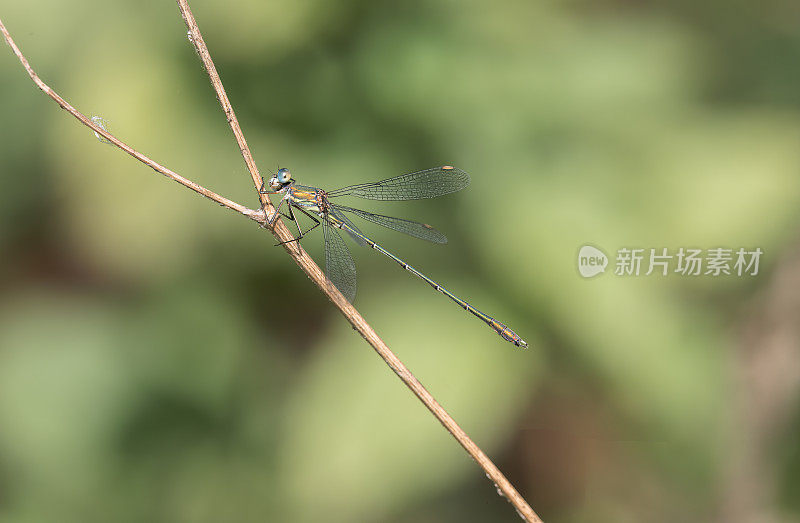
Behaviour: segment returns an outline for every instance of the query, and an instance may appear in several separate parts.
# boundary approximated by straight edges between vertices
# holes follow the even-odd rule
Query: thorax
[[[286,197],[292,205],[318,214],[322,214],[327,211],[328,206],[327,199],[327,193],[319,188],[299,185],[295,184],[287,189],[287,193]]]

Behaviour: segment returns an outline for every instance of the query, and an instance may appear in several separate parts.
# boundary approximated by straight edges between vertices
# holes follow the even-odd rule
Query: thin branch
[[[259,172],[235,114],[212,59],[194,18],[187,3],[179,1],[178,4],[185,23],[189,31],[190,39],[203,63],[219,102],[225,114],[252,178],[254,185],[258,192],[262,207],[272,210],[268,197],[261,192],[263,185],[263,179]]]
[[[360,314],[335,287],[329,284],[323,272],[297,242],[284,244],[284,248],[297,264],[332,302],[388,365],[434,415],[446,429],[481,467],[500,492],[509,500],[523,519],[530,522],[541,521],[528,504],[494,464],[394,354]],[[0,20],[0,31],[36,85],[59,105],[88,127],[130,155],[164,175],[223,206],[233,210],[263,224],[267,214],[273,215],[274,209],[264,194],[259,196],[265,210],[252,210],[219,195],[183,177],[136,151],[87,118],[68,103],[43,82],[33,70]],[[207,48],[186,0],[177,0],[182,15],[188,28],[193,43],[204,65],[241,150],[255,186],[259,190],[263,183]],[[282,242],[293,237],[279,218],[271,231]]]
[[[260,222],[264,222],[264,212],[259,210],[253,210],[230,200],[211,191],[163,166],[132,148],[118,139],[101,126],[97,125],[62,98],[39,78],[17,46],[0,19],[0,29],[6,41],[10,46],[35,84],[61,107],[99,135],[103,136],[108,141],[151,168],[186,187],[216,202],[221,205]]]

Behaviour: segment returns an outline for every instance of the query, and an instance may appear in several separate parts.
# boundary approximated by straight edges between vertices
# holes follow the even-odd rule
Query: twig
[[[229,209],[233,210],[257,221],[264,222],[264,212],[259,210],[252,210],[215,193],[161,165],[122,142],[115,137],[102,127],[93,122],[62,98],[40,79],[31,67],[25,57],[21,52],[0,19],[0,31],[31,78],[37,86],[60,106],[96,133],[141,162],[149,166],[156,171]]]
[[[387,364],[412,391],[481,467],[502,495],[506,497],[525,520],[531,522],[541,521],[528,504],[492,462],[394,354],[360,314],[335,287],[328,284],[323,272],[297,242],[284,244],[284,248],[297,264],[333,303],[351,324],[374,349]],[[264,210],[252,210],[217,194],[183,177],[136,151],[87,118],[68,103],[43,82],[33,70],[0,20],[0,31],[36,85],[59,105],[88,127],[130,155],[164,175],[223,206],[233,210],[263,224],[267,215],[273,215],[275,210],[264,194],[258,194]],[[260,189],[263,182],[248,147],[231,105],[220,80],[215,67],[186,0],[177,0],[182,15],[190,32],[191,39],[208,73],[215,91],[239,146],[256,188]],[[293,237],[279,218],[271,231],[282,242]]]
[[[234,110],[228,98],[207,47],[187,3],[178,1],[179,7],[183,18],[191,35],[190,39],[203,63],[219,102],[222,107],[252,178],[254,185],[258,192],[262,207],[271,205],[266,195],[261,192],[263,181],[248,146],[235,114]]]

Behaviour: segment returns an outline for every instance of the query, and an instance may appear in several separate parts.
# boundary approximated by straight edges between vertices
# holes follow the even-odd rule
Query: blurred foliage
[[[452,162],[472,174],[471,190],[436,201],[387,204],[378,211],[433,223],[451,239],[445,248],[364,226],[364,230],[455,292],[515,328],[533,347],[519,352],[388,260],[350,245],[359,267],[359,309],[417,376],[507,474],[546,521],[711,520],[719,517],[731,503],[743,413],[741,363],[747,323],[762,317],[774,272],[797,245],[800,201],[800,35],[797,2],[564,2],[417,0],[411,2],[196,0],[193,10],[263,174],[286,165],[302,183],[332,188]],[[6,47],[0,57],[0,111],[4,126],[0,207],[0,521],[512,521],[513,512],[460,449],[260,229],[165,180],[96,138],[37,91]],[[244,165],[174,4],[45,0],[2,4],[2,19],[40,76],[83,113],[104,116],[117,136],[164,165],[238,202],[258,205]],[[586,242],[605,247],[760,247],[765,253],[758,277],[578,277],[575,253]],[[782,443],[764,457],[771,486],[762,511],[776,518],[799,518],[796,394],[781,418],[770,421]],[[319,236],[304,244],[322,262]]]

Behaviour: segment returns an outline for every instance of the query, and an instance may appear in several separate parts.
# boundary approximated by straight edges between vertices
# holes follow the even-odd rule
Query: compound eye
[[[276,175],[277,179],[281,184],[288,183],[291,179],[291,174],[289,170],[285,168],[280,168],[282,169],[279,169]]]

